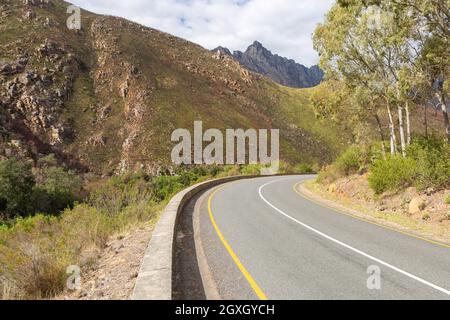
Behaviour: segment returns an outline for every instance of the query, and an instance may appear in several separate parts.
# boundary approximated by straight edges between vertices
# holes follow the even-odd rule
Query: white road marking
[[[265,187],[281,180],[275,180],[262,185],[259,189],[259,195],[262,200],[272,208],[282,215],[294,222],[315,233],[335,243],[344,247],[365,257],[389,268],[398,272],[419,282],[439,291],[448,295],[450,295],[450,291],[427,281],[406,271],[405,271],[390,264],[372,256],[345,243],[338,240],[298,220],[287,214],[275,206],[271,203],[263,196],[262,191]]]

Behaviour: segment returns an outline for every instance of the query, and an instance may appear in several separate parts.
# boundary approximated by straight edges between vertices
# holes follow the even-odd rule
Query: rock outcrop
[[[69,167],[106,175],[129,170],[142,170],[150,174],[171,170],[172,132],[178,128],[190,128],[195,120],[203,120],[205,127],[222,129],[231,128],[280,129],[282,142],[300,153],[290,152],[285,159],[302,154],[303,160],[318,159],[320,163],[329,159],[335,152],[328,142],[329,134],[313,133],[308,125],[304,125],[280,106],[286,105],[285,99],[291,98],[297,111],[313,116],[310,105],[300,105],[300,98],[306,93],[286,90],[237,61],[226,48],[212,52],[186,40],[119,18],[82,11],[82,30],[72,30],[66,27],[64,14],[69,3],[59,0],[12,0],[0,3],[0,30],[5,36],[0,38],[2,53],[0,57],[0,157],[27,157],[36,161],[43,156],[52,153]],[[317,67],[311,74],[321,73]]]
[[[278,56],[273,54],[260,43],[256,41],[244,52],[236,51],[232,54],[229,49],[223,47],[219,47],[213,50],[215,53],[231,56],[242,65],[250,70],[263,75],[280,84],[291,87],[304,88],[317,86],[323,79],[324,74],[322,70],[316,65],[309,68],[297,63],[293,60]]]

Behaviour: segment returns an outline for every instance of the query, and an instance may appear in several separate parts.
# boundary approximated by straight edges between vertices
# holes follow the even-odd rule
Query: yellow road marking
[[[224,187],[217,188],[210,196],[208,200],[208,210],[210,219],[215,230],[222,243],[232,258],[234,262],[244,276],[247,281],[258,297],[262,300],[268,300],[267,296],[264,293],[244,266],[239,259],[229,244],[224,237],[219,228],[214,218],[211,208],[211,203],[213,198],[218,191],[222,190],[226,186],[222,186]]]
[[[324,207],[333,211],[362,221],[384,228],[393,231],[418,239],[425,241],[432,244],[437,245],[448,248],[450,248],[450,245],[448,245],[435,241],[404,231],[391,227],[375,222],[365,218],[361,217],[355,215],[336,208],[330,206],[313,199],[299,192],[296,188],[303,182],[299,182],[293,186],[294,192],[301,197],[306,199],[322,207]]]

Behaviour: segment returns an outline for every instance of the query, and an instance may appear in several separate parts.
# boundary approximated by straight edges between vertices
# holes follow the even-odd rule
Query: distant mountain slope
[[[202,120],[205,128],[217,128],[223,130],[227,128],[279,128],[281,135],[281,158],[290,162],[324,163],[330,161],[352,140],[343,128],[325,124],[317,120],[308,98],[311,91],[283,87],[243,67],[230,57],[214,53],[188,41],[120,18],[98,15],[82,10],[81,31],[69,30],[66,25],[68,3],[58,0],[34,0],[30,1],[0,1],[0,141],[0,158],[17,156],[37,159],[43,155],[53,153],[71,166],[104,174],[130,169],[142,169],[149,172],[156,172],[171,165],[170,156],[174,144],[170,141],[172,131],[178,128],[193,129],[194,120]]]
[[[296,88],[307,88],[316,86],[323,80],[324,72],[316,65],[309,68],[297,63],[293,60],[278,56],[273,54],[260,43],[256,41],[244,52],[236,51],[232,54],[229,49],[223,47],[219,47],[213,50],[232,56],[242,65],[251,70],[266,76],[276,82],[283,85]]]

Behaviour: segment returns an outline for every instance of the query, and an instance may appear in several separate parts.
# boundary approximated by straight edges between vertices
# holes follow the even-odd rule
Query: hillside
[[[316,65],[308,68],[298,63],[291,59],[288,59],[272,53],[256,40],[252,45],[249,46],[245,52],[237,51],[231,53],[229,49],[221,47],[219,47],[214,50],[231,56],[242,65],[250,70],[266,76],[270,79],[280,84],[291,87],[298,88],[307,88],[316,86],[321,83],[324,77],[323,71]]]
[[[170,133],[177,128],[192,128],[194,120],[203,120],[205,128],[281,128],[281,155],[283,159],[292,162],[324,163],[333,159],[349,142],[350,137],[343,132],[338,138],[335,133],[338,128],[321,123],[316,120],[308,98],[310,91],[285,88],[245,69],[228,56],[211,52],[197,45],[171,35],[118,18],[98,15],[82,10],[82,29],[78,31],[69,30],[66,26],[68,4],[60,0],[12,1],[1,0],[0,25],[0,101],[2,109],[0,156],[7,157],[18,155],[36,158],[44,154],[53,153],[73,167],[105,174],[109,174],[120,170],[142,168],[153,173],[162,167],[170,165]]]

